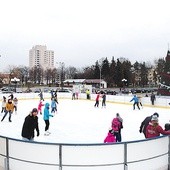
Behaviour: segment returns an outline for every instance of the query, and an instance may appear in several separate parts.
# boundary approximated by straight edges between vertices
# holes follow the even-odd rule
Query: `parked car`
[[[16,88],[16,93],[22,93],[23,92],[22,89],[18,88]]]
[[[73,92],[69,89],[60,89],[56,92],[68,93],[72,93]]]
[[[27,89],[23,92],[27,93],[31,93],[33,91],[31,89]]]
[[[42,91],[40,89],[36,89],[35,88],[34,93],[40,93]]]
[[[1,89],[2,93],[13,93],[14,91],[14,90],[8,87],[4,87],[2,88]]]

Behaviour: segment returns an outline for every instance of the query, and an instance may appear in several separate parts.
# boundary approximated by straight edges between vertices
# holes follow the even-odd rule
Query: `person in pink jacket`
[[[146,127],[146,138],[151,138],[160,136],[160,134],[165,135],[170,135],[170,130],[167,131],[163,130],[163,128],[159,125],[158,121],[158,117],[155,115],[153,115],[151,120],[152,121],[148,123],[150,124]]]
[[[104,138],[104,143],[115,143],[116,141],[116,139],[114,135],[114,131],[110,128],[108,133],[105,139]]]
[[[44,103],[43,105],[42,101],[41,99],[38,105],[38,113],[42,114],[42,106],[44,106]]]

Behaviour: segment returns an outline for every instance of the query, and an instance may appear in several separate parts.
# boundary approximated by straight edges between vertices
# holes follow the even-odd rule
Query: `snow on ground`
[[[43,142],[58,143],[102,143],[108,132],[108,130],[111,125],[111,120],[115,117],[116,113],[120,113],[120,114],[123,119],[122,142],[129,141],[144,139],[143,133],[139,134],[139,128],[141,123],[145,117],[150,115],[155,112],[159,113],[159,123],[163,128],[165,123],[169,122],[170,118],[170,113],[169,109],[165,109],[153,107],[145,107],[140,110],[133,110],[132,105],[134,103],[130,103],[130,105],[117,104],[113,103],[105,103],[107,104],[106,108],[101,108],[101,101],[99,108],[95,108],[94,105],[95,101],[83,100],[59,99],[58,112],[55,116],[50,118],[50,128],[51,135],[47,136],[44,136],[44,132],[45,124],[42,115],[38,115],[39,117],[39,123],[40,135],[39,137],[35,137],[35,141]],[[19,100],[18,109],[17,114],[13,113],[12,116],[12,123],[8,122],[8,114],[2,123],[0,121],[0,135],[9,137],[14,138],[21,139],[21,132],[23,123],[25,118],[33,108],[38,106],[39,100],[35,99],[36,100]],[[3,114],[0,112],[0,119],[2,119]],[[44,103],[49,102],[50,104],[50,100],[45,100]]]

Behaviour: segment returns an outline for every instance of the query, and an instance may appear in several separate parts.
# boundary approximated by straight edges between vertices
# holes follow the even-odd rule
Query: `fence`
[[[98,170],[112,170],[110,169],[119,170],[141,170],[145,169],[150,170],[165,170],[169,169],[169,143],[170,139],[169,136],[164,136],[153,139],[137,141],[130,142],[126,142],[111,144],[56,144],[52,143],[30,142],[9,138],[4,137],[0,135],[0,170],[39,170],[37,169],[46,170]]]

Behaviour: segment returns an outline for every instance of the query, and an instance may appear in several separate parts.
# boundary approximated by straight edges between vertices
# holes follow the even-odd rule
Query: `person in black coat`
[[[153,115],[156,115],[158,118],[159,116],[159,114],[155,112],[154,114],[145,118],[142,122],[140,127],[139,132],[142,133],[143,132],[146,139],[146,128],[151,120]]]
[[[154,105],[154,103],[156,100],[155,94],[152,92],[151,97],[150,95],[151,104]]]
[[[36,128],[37,134],[38,137],[40,133],[39,132],[38,120],[37,113],[38,115],[38,110],[35,108],[33,108],[33,109],[29,115],[27,116],[26,116],[22,129],[21,137],[22,135],[23,140],[33,141],[34,139],[34,131]]]

